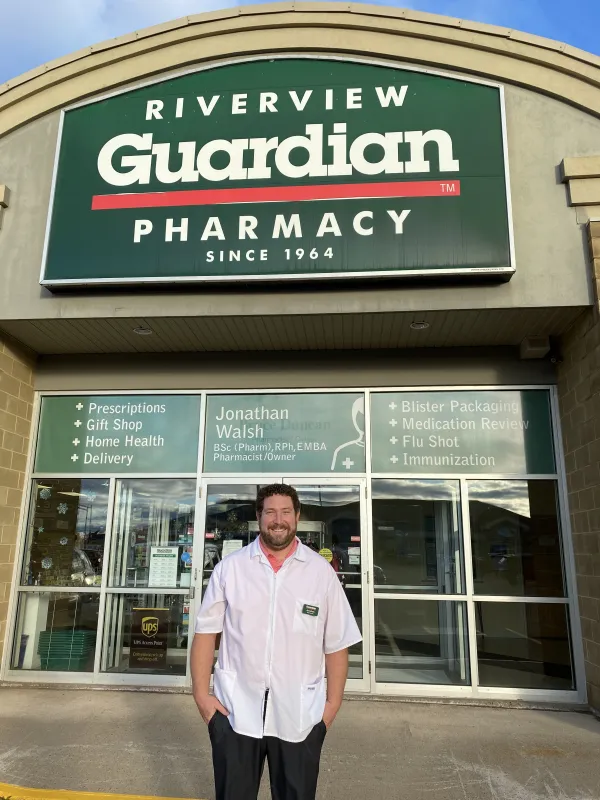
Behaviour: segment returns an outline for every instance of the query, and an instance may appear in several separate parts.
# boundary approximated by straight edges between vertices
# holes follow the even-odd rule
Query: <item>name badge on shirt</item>
[[[302,609],[302,613],[310,616],[317,617],[319,613],[319,607],[314,605],[304,604]]]

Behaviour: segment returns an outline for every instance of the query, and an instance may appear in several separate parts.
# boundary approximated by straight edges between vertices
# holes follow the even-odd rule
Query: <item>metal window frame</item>
[[[109,674],[100,671],[101,655],[97,650],[93,673],[54,673],[11,669],[19,594],[33,591],[66,591],[58,587],[25,587],[19,585],[25,547],[31,491],[34,479],[74,477],[103,478],[110,480],[107,526],[105,546],[110,548],[113,532],[116,481],[122,479],[196,479],[195,527],[198,531],[203,525],[207,493],[200,490],[206,481],[237,484],[268,481],[282,477],[321,483],[354,481],[366,484],[364,507],[366,511],[365,531],[368,541],[366,566],[369,577],[373,575],[372,480],[376,478],[434,480],[447,479],[460,481],[466,592],[461,595],[414,595],[393,593],[377,595],[377,599],[417,599],[467,603],[468,640],[472,685],[467,687],[444,685],[375,683],[374,634],[365,643],[372,669],[370,693],[412,696],[487,698],[539,701],[561,703],[583,703],[587,701],[583,646],[576,588],[576,575],[556,385],[551,384],[523,384],[402,386],[278,389],[151,390],[55,391],[35,392],[33,420],[26,470],[26,485],[20,510],[19,536],[9,600],[7,633],[0,676],[7,681],[61,683],[131,685],[190,687],[189,654],[191,636],[188,643],[188,666],[186,677]],[[373,473],[370,441],[371,429],[371,395],[378,393],[489,391],[521,391],[540,390],[549,392],[552,431],[555,450],[556,473],[532,475],[523,474]],[[237,395],[337,394],[365,393],[365,471],[342,474],[275,472],[252,474],[203,472],[207,397],[214,395]],[[33,470],[38,437],[42,398],[48,396],[123,396],[140,394],[157,395],[195,395],[201,397],[197,473],[37,473]],[[565,598],[524,598],[509,596],[478,596],[473,593],[470,530],[468,511],[467,481],[472,480],[529,480],[544,479],[556,481],[563,552],[564,571],[567,594]],[[565,692],[552,690],[492,688],[478,686],[475,610],[474,602],[554,603],[567,605],[576,690]],[[101,587],[65,588],[69,592],[100,593],[98,643],[103,642],[107,593],[145,593],[140,589],[112,589],[107,586],[108,566],[105,558]],[[376,592],[369,583],[365,609],[370,629],[374,618]],[[169,594],[190,594],[190,624],[199,596],[188,589],[168,589]],[[198,547],[203,537],[195,536],[194,541],[194,560],[198,565],[203,552]]]

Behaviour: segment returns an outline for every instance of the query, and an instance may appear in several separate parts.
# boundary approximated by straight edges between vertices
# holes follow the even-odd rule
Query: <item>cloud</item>
[[[46,62],[95,43],[146,27],[184,16],[237,5],[229,0],[2,0],[0,32],[0,83]]]
[[[97,42],[183,16],[249,3],[257,0],[0,0],[0,83],[43,63]],[[379,4],[409,8],[509,27],[567,41],[576,46],[598,53],[596,30],[600,21],[600,12],[597,0],[578,0],[578,14],[569,14],[563,0],[377,0]]]
[[[414,6],[419,10],[510,28],[569,43],[595,53],[599,53],[597,31],[600,20],[600,7],[596,0],[577,0],[577,16],[569,13],[568,5],[562,0],[415,0]],[[583,23],[587,15],[588,24]]]

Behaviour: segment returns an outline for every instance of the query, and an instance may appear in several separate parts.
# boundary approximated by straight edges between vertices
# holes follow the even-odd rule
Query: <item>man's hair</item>
[[[283,483],[275,483],[260,487],[257,493],[256,506],[256,510],[258,514],[262,513],[264,505],[264,500],[269,497],[276,496],[283,496],[291,498],[296,515],[300,510],[300,503],[297,492],[293,487]]]

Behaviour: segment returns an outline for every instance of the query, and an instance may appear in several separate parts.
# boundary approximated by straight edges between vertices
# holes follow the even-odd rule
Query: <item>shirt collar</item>
[[[249,558],[260,558],[264,563],[268,563],[268,560],[263,551],[260,545],[259,536],[248,546]],[[292,557],[300,561],[306,561],[305,545],[296,537],[297,545],[296,549]]]

